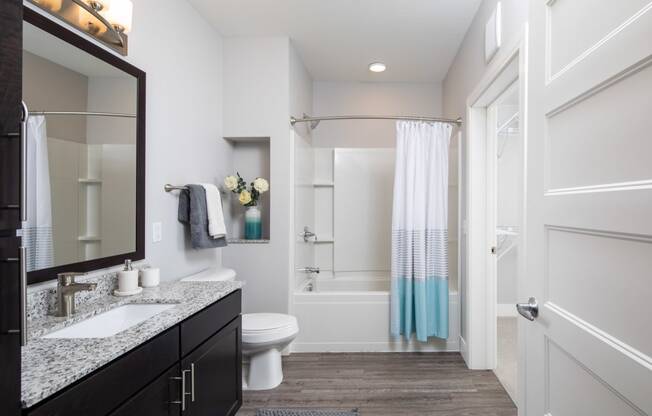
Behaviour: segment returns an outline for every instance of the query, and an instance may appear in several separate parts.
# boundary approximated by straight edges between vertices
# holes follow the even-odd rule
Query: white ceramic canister
[[[158,286],[160,282],[160,272],[159,268],[146,266],[140,270],[140,282],[141,286],[145,288]]]

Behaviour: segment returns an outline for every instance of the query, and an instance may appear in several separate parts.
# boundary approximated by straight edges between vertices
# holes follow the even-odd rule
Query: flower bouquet
[[[232,175],[226,177],[224,181],[226,188],[238,196],[239,203],[247,208],[245,215],[245,239],[262,239],[262,216],[258,204],[261,194],[269,191],[269,184],[267,180],[263,178],[257,178],[252,182],[248,186],[245,180],[236,171],[236,176]]]

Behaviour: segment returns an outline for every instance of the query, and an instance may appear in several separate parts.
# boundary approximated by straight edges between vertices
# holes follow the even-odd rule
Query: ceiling
[[[188,0],[224,37],[245,36],[290,36],[313,79],[323,81],[439,82],[445,77],[481,0]],[[376,74],[368,72],[368,64],[377,60],[387,64],[387,72]]]

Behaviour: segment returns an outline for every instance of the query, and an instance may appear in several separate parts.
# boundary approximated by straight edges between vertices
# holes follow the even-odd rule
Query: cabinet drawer
[[[183,357],[194,349],[239,315],[241,310],[241,290],[236,291],[221,299],[214,304],[190,317],[181,323],[181,356]]]
[[[174,327],[114,361],[66,390],[62,393],[33,410],[28,411],[29,416],[68,416],[72,415],[97,416],[107,415],[127,398],[132,396],[173,365],[177,363],[180,357],[178,348],[179,334],[178,327]]]

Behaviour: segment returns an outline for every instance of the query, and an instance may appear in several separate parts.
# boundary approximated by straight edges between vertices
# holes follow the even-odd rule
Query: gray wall
[[[315,115],[377,114],[382,115],[409,114],[440,115],[442,111],[442,102],[441,85],[432,83],[380,83],[358,82],[314,82],[313,110]],[[396,138],[395,121],[371,120],[356,120],[352,121],[323,121],[313,133],[315,147],[394,147]]]
[[[459,50],[443,82],[443,106],[444,114],[448,117],[466,116],[466,101],[470,94],[485,74],[488,67],[484,57],[484,32],[486,22],[495,8],[497,0],[484,0],[478,10]],[[528,13],[528,0],[502,0],[502,33],[503,45],[510,45],[522,34]],[[460,280],[462,311],[461,321],[462,325],[461,331],[462,337],[467,338],[466,328],[467,324],[464,309],[466,281],[465,258],[464,247],[466,243],[464,234],[460,237],[462,250],[460,254],[461,260]],[[462,156],[462,164],[461,173],[465,168],[464,145],[466,138],[465,125],[463,125],[461,142]],[[499,60],[508,52],[504,46],[492,60]],[[464,213],[466,209],[466,198],[462,191],[461,212]],[[464,183],[466,178],[460,177],[460,183]],[[463,215],[462,224],[467,219]]]
[[[162,280],[174,279],[221,263],[221,249],[192,250],[185,229],[177,220],[178,192],[167,193],[162,190],[165,183],[179,184],[220,181],[220,168],[229,162],[228,146],[220,140],[222,136],[222,39],[218,32],[190,5],[182,1],[139,0],[134,2],[133,29],[129,36],[129,55],[126,59],[147,73],[147,130],[146,257],[150,263],[161,268]],[[153,222],[163,222],[163,241],[154,244],[151,239]],[[169,28],[174,28],[174,35],[170,36]]]
[[[224,264],[235,269],[240,279],[246,282],[243,299],[243,311],[248,312],[287,312],[289,303],[290,253],[290,155],[290,127],[289,123],[290,97],[289,67],[290,63],[290,43],[288,37],[248,37],[226,39],[224,45],[224,83],[225,87],[224,128],[224,136],[231,138],[270,137],[270,221],[269,225],[270,239],[269,244],[248,244],[232,245],[224,249]],[[240,168],[231,161],[224,171],[222,177]]]
[[[47,111],[83,111],[87,109],[88,86],[88,77],[26,51],[23,51],[23,99],[30,110]],[[87,130],[85,117],[53,117],[47,117],[47,127],[48,137],[52,137],[76,142],[85,143]]]

